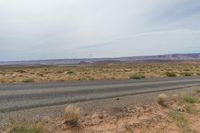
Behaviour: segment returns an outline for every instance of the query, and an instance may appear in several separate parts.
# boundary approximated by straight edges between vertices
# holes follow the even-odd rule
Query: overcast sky
[[[200,52],[200,0],[0,0],[0,61],[17,60],[53,59],[62,58],[85,58],[108,57],[137,56],[140,55],[154,55],[159,54]]]

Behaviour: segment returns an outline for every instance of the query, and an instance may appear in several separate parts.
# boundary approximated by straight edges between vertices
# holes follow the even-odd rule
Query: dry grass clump
[[[181,64],[167,63],[143,63],[141,64],[104,64],[82,65],[68,66],[70,65],[62,66],[51,66],[17,67],[18,68],[10,67],[0,67],[0,83],[14,83],[29,82],[31,81],[26,81],[28,77],[29,78],[36,82],[60,81],[79,80],[109,80],[113,79],[117,80],[124,79],[134,79],[151,78],[166,77],[187,76],[200,75],[200,65],[198,64],[185,63]]]
[[[200,89],[197,89],[196,92],[200,94]]]
[[[80,118],[80,108],[74,105],[69,105],[65,108],[64,113],[65,124],[72,126],[74,126],[78,125]]]
[[[199,100],[195,97],[193,96],[184,95],[186,96],[182,96],[182,100],[185,102],[190,103],[195,103]]]
[[[200,73],[196,73],[197,76],[200,76]]]
[[[194,74],[190,72],[184,72],[182,73],[181,74],[181,75],[186,76],[192,76]]]
[[[179,127],[180,126],[182,128],[187,128],[188,126],[188,120],[186,118],[183,114],[184,113],[182,113],[178,111],[170,111],[169,115],[175,120],[176,120],[176,121]]]
[[[176,77],[177,76],[175,72],[165,72],[165,75],[169,77]]]
[[[25,123],[23,124],[18,124],[14,125],[10,131],[7,132],[9,133],[48,133],[48,132],[42,125],[38,124],[29,124]]]
[[[34,80],[29,78],[27,79],[25,79],[21,82],[26,83],[30,83],[34,82]]]
[[[163,94],[159,94],[157,98],[157,100],[158,104],[159,104],[166,107],[167,105],[168,96],[166,94],[162,93]]]
[[[22,70],[17,70],[14,72],[25,73],[28,71]]]
[[[179,96],[175,99],[177,100],[174,100],[178,106],[177,106],[176,110],[182,112],[192,113],[196,113],[198,111],[194,109],[193,106],[194,106],[193,104],[198,102],[198,98],[194,96],[188,95],[181,95],[183,96]]]
[[[172,97],[174,101],[170,103],[169,110],[169,116],[174,119],[178,127],[180,127],[181,131],[184,132],[193,132],[190,123],[189,119],[190,120],[189,116],[193,116],[198,115],[199,112],[198,111],[196,107],[193,103],[196,103],[198,100],[198,98],[194,96],[187,95],[179,96],[175,94]],[[163,98],[161,97],[167,97],[160,95],[161,99]],[[163,101],[165,101],[164,100],[160,100]]]
[[[68,71],[67,74],[74,74],[76,72],[70,71]]]
[[[132,75],[131,74],[130,79],[144,79],[146,77],[144,75],[137,73],[136,73]]]
[[[172,96],[172,100],[177,101],[179,99],[179,95],[177,94],[173,94]]]

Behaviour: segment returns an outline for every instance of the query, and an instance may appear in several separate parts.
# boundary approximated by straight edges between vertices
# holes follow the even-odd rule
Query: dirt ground
[[[169,63],[139,64],[111,64],[87,65],[65,66],[55,66],[27,67],[15,67],[17,68],[9,67],[0,67],[0,83],[17,83],[40,82],[47,82],[57,81],[80,80],[114,80],[127,79],[134,78],[132,79],[147,78],[168,77],[173,76],[171,77],[180,76],[199,76],[200,74],[200,67],[199,63],[194,63],[187,62],[183,63]]]
[[[162,102],[158,102],[160,98],[158,97],[160,93],[154,95],[155,102],[146,102],[146,104],[137,104],[133,106],[114,106],[113,104],[112,110],[108,110],[104,109],[93,111],[82,111],[85,110],[81,107],[81,116],[77,123],[72,122],[72,124],[69,124],[64,116],[60,117],[50,117],[46,115],[39,120],[34,121],[31,125],[27,125],[28,121],[24,123],[20,124],[16,126],[15,124],[10,126],[11,128],[7,130],[6,129],[1,132],[6,133],[20,133],[24,131],[23,133],[29,133],[31,130],[34,133],[200,133],[200,89],[196,88],[195,91],[188,93],[175,93],[177,92],[163,94],[166,96]],[[131,103],[135,102],[129,97],[126,99],[122,98],[116,98],[112,100],[118,103],[126,101],[130,99]],[[17,132],[9,132],[13,129],[21,129]],[[24,130],[27,129],[27,126],[31,129],[25,132]],[[145,97],[148,97],[147,93]],[[39,127],[34,125],[40,125]],[[78,104],[77,107],[80,107]]]
[[[76,128],[71,128],[68,126],[63,126],[63,129],[57,133],[74,133],[78,132],[82,133],[200,133],[200,109],[199,96],[198,98],[198,102],[196,103],[178,102],[180,101],[173,100],[168,103],[168,107],[164,107],[158,104],[151,105],[137,106],[133,108],[125,108],[121,110],[115,110],[118,111],[122,111],[124,115],[117,116],[113,116],[104,112],[97,112],[89,116],[85,116],[81,126]]]

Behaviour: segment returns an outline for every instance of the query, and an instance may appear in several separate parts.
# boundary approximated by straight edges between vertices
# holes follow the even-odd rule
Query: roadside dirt
[[[140,106],[135,106],[134,108],[130,108],[116,109],[115,111],[119,113],[119,115],[114,115],[104,112],[96,112],[90,115],[85,116],[83,120],[81,121],[81,125],[77,127],[73,128],[67,125],[62,125],[61,130],[56,133],[200,133],[200,97],[199,95],[197,103],[193,103],[181,102],[174,100],[169,101],[168,107],[164,107],[158,104],[151,104]],[[63,121],[65,120],[60,120]]]
[[[77,104],[75,104],[81,108],[81,119],[79,125],[74,127],[64,124],[63,110],[67,105],[58,106],[54,107],[48,107],[9,113],[0,115],[3,123],[4,124],[10,122],[4,118],[8,119],[12,118],[19,121],[31,121],[35,123],[40,123],[51,133],[200,133],[200,94],[197,94],[197,88],[186,88],[180,92],[181,91],[169,91],[164,93],[168,96],[168,107],[164,107],[158,104],[157,103],[157,97],[159,93],[146,94],[133,96],[121,97],[96,101],[85,102]],[[196,95],[199,99],[194,103],[179,102],[177,99],[172,100],[174,96],[175,93],[180,96],[185,95],[189,95],[191,96]],[[6,127],[8,127],[1,125],[6,128],[2,128],[3,133],[9,133]],[[181,124],[183,120],[183,125]],[[185,124],[185,120],[187,121]]]
[[[46,67],[42,66],[34,67],[0,67],[0,84],[16,83],[45,82],[53,82],[51,81],[58,82],[68,81],[89,80],[121,80],[125,79],[152,78],[173,77],[196,76],[200,76],[200,67],[199,62],[185,62],[183,63],[153,63],[131,64],[112,64],[92,65],[62,66],[50,66]]]

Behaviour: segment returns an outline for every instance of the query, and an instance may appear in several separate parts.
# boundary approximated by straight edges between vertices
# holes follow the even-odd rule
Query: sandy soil
[[[160,64],[162,63],[158,64],[114,64],[92,65],[88,65],[66,66],[59,66],[37,67],[19,67],[15,68],[11,67],[10,68],[4,67],[0,67],[0,83],[17,83],[40,82],[47,82],[58,81],[79,80],[115,80],[126,79],[142,77],[149,78],[164,77],[171,76],[166,74],[168,72],[175,74],[174,76],[195,76],[200,75],[200,65],[197,63],[168,63]]]
[[[123,112],[122,115],[117,116],[115,115],[109,114],[105,112],[97,112],[90,115],[86,115],[82,121],[80,126],[73,128],[68,125],[62,125],[61,130],[56,132],[61,133],[77,133],[75,132],[84,133],[200,133],[200,96],[198,96],[198,102],[194,103],[180,102],[180,100],[175,99],[167,102],[168,107],[164,107],[158,104],[152,104],[140,106],[135,106],[134,108],[130,108],[116,109],[116,111]]]
[[[197,88],[192,91],[192,88],[187,89],[189,90],[183,93],[172,91],[168,93],[164,93],[169,97],[165,101],[165,106],[158,104],[155,100],[155,103],[153,99],[157,100],[158,94],[152,94],[152,96],[149,94],[142,95],[134,97],[133,96],[104,100],[106,101],[99,101],[100,103],[96,101],[84,103],[80,104],[82,117],[77,125],[72,125],[66,124],[66,121],[63,116],[61,117],[51,117],[47,114],[47,110],[43,109],[39,109],[39,112],[43,112],[45,115],[39,119],[34,116],[35,122],[33,123],[40,124],[51,133],[200,133],[200,90]],[[194,102],[190,102],[183,100],[183,96],[189,96],[196,99]],[[138,97],[148,98],[144,101],[139,104],[141,102],[135,100],[140,98]],[[4,129],[3,133],[9,133],[10,128],[9,130]],[[56,107],[58,110],[62,111],[64,107],[60,108]],[[28,110],[29,113],[33,114],[33,111]],[[96,105],[100,106],[100,109],[97,109]],[[24,117],[29,118],[25,114],[23,112]],[[87,111],[83,108],[86,107]],[[137,104],[133,104],[135,101]],[[23,113],[17,113],[18,115]],[[109,109],[106,107],[109,106]],[[90,109],[87,108],[90,107]]]

